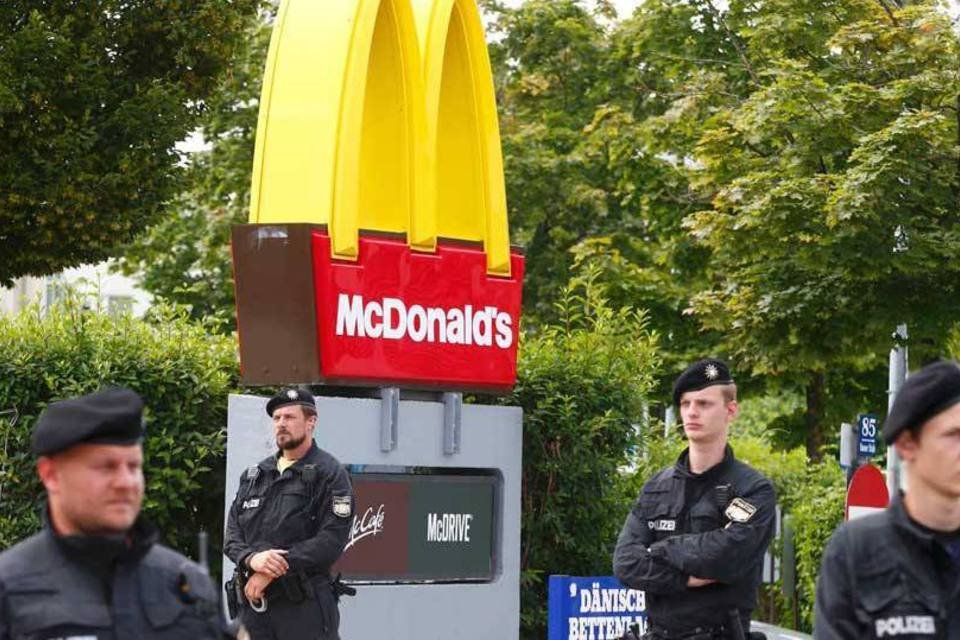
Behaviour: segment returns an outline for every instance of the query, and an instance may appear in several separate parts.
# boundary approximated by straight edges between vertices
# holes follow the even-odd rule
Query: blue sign
[[[858,416],[857,424],[858,428],[857,435],[857,454],[858,458],[871,458],[876,455],[877,445],[878,417],[873,414],[862,414]]]
[[[633,624],[638,624],[641,636],[646,630],[646,599],[645,592],[626,588],[613,576],[594,577],[554,576],[549,577],[548,614],[548,640],[612,640],[620,638]]]

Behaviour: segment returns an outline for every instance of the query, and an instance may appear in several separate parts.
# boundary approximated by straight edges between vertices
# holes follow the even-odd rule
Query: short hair
[[[732,402],[737,400],[737,387],[735,383],[731,383],[726,385],[722,385],[720,389],[725,402]]]
[[[298,406],[300,406],[302,410],[303,414],[305,418],[316,417],[318,413],[315,407],[302,404]]]

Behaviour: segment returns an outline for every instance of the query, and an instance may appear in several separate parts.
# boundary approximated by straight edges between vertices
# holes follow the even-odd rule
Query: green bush
[[[195,535],[201,527],[210,532],[213,548],[218,548],[222,529],[224,458],[227,394],[236,387],[237,363],[233,340],[213,335],[177,311],[162,308],[145,321],[128,316],[111,316],[84,309],[80,298],[71,295],[64,303],[41,314],[36,306],[12,318],[0,317],[0,410],[16,406],[21,420],[11,430],[9,421],[0,421],[0,549],[38,530],[43,491],[34,471],[34,458],[29,452],[29,435],[39,414],[52,401],[97,390],[104,385],[124,385],[142,394],[146,404],[147,436],[145,441],[146,515],[159,526],[167,543],[193,556]]]
[[[641,422],[644,400],[657,367],[656,337],[647,330],[644,314],[611,311],[589,282],[579,294],[570,290],[559,307],[561,321],[525,338],[520,349],[517,385],[510,396],[502,400],[505,404],[519,406],[524,409],[521,568],[521,635],[525,638],[545,638],[547,579],[548,574],[609,575],[613,545],[632,499],[629,478],[618,471],[627,461],[627,451],[635,440],[635,425]]]

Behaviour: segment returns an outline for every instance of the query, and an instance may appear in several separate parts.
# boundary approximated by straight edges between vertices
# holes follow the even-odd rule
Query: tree
[[[101,0],[63,1],[9,0],[0,4],[0,184],[0,285],[9,285],[14,278],[25,274],[44,275],[86,262],[99,262],[158,219],[164,203],[178,191],[179,157],[173,146],[195,127],[205,103],[244,37],[243,25],[260,0],[131,1]]]
[[[273,9],[269,7],[248,21],[246,28],[246,44],[233,60],[230,69],[208,102],[200,130],[208,148],[191,154],[182,190],[170,204],[161,220],[127,248],[120,268],[129,275],[139,275],[144,288],[156,297],[187,306],[194,318],[219,317],[223,331],[235,327],[233,277],[231,268],[230,237],[232,225],[247,222],[252,164],[263,72],[272,29]]]
[[[898,9],[876,1],[807,2],[766,2],[760,5],[730,3],[730,25],[741,44],[744,65],[751,70],[751,94],[718,110],[701,131],[692,173],[696,186],[711,198],[711,207],[687,219],[688,229],[711,250],[711,284],[694,299],[692,307],[704,326],[726,332],[732,351],[757,372],[799,381],[806,389],[807,450],[816,458],[822,445],[828,378],[832,371],[865,371],[882,367],[894,325],[907,321],[914,339],[937,348],[960,309],[957,299],[959,270],[953,257],[960,248],[958,200],[960,193],[960,154],[958,150],[958,41],[948,19],[929,2]]]
[[[523,408],[523,453],[521,569],[521,634],[523,638],[545,638],[547,579],[548,574],[601,575],[609,573],[613,544],[638,489],[629,474],[619,471],[629,463],[629,450],[637,445],[637,428],[642,422],[644,398],[652,386],[658,362],[655,334],[649,331],[644,314],[627,309],[613,310],[606,304],[600,285],[589,281],[573,289],[566,289],[558,306],[558,323],[544,326],[537,335],[522,339],[518,365],[518,383],[502,403]]]

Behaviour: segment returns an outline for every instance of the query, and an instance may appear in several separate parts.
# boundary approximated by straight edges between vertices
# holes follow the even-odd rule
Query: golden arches
[[[254,164],[250,222],[305,222],[328,225],[335,258],[357,259],[360,230],[405,233],[411,247],[422,252],[435,250],[438,237],[483,242],[490,274],[510,274],[510,250],[499,134],[490,66],[480,17],[474,0],[412,0],[364,0],[284,0],[277,18],[265,72]]]

